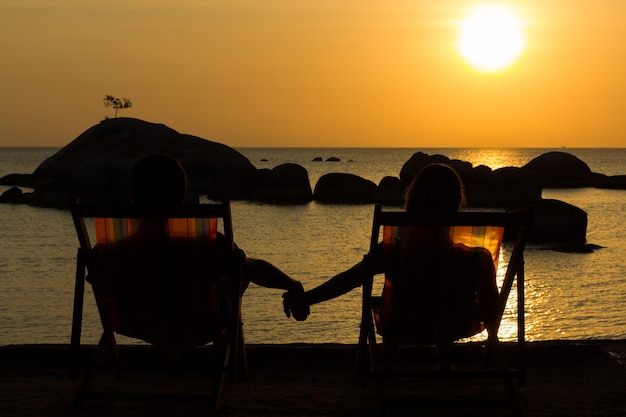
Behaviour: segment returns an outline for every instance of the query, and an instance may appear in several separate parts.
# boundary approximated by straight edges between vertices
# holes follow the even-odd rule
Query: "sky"
[[[508,6],[521,18],[525,47],[518,59],[504,71],[483,73],[464,61],[456,49],[461,22],[471,8],[486,2],[471,0],[133,0],[86,1],[82,0],[0,0],[0,87],[4,99],[0,101],[0,146],[63,146],[115,111],[102,105],[105,94],[132,100],[132,108],[120,110],[117,117],[132,117],[166,125],[178,131],[238,147],[626,147],[626,0],[528,0],[490,1]]]

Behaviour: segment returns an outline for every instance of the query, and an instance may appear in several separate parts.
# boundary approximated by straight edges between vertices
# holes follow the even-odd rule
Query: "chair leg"
[[[244,334],[243,329],[243,322],[240,322],[239,332],[238,337],[238,350],[237,348],[238,355],[237,359],[240,377],[244,380],[247,380],[248,376],[248,365]]]
[[[361,383],[362,388],[366,385],[367,379],[370,374],[373,376],[374,380],[376,394],[379,406],[379,412],[381,416],[385,414],[385,399],[383,381],[385,368],[385,357],[381,358],[385,351],[383,339],[383,351],[381,354],[376,338],[375,326],[371,315],[366,315],[362,321],[357,356],[357,368],[360,373]]]
[[[109,350],[113,351],[115,359],[115,366],[117,371],[118,365],[118,353],[113,332],[111,331],[104,331],[96,348],[93,354],[92,359],[80,383],[73,402],[73,406],[78,406],[84,399],[92,380],[97,367],[103,363]]]
[[[70,356],[68,378],[73,381],[76,378],[80,345],[82,325],[82,320],[84,300],[85,272],[85,266],[81,259],[81,251],[79,250],[77,257],[77,267],[75,277],[75,287],[74,296],[73,315],[71,333],[70,352]]]
[[[367,372],[370,361],[368,350],[367,332],[366,325],[362,322],[360,326],[360,330],[359,341],[357,347],[357,353],[355,363],[355,374],[357,378],[361,381],[361,385],[364,386],[367,378]]]
[[[236,362],[236,350],[231,335],[227,334],[226,336],[215,341],[213,346],[214,354],[215,371],[214,372],[214,380],[212,390],[210,397],[209,406],[212,411],[217,411],[219,408],[221,395],[227,372],[232,376],[233,367],[231,362]]]
[[[503,384],[509,396],[514,415],[519,416],[521,415],[521,411],[517,394],[516,389],[513,382],[512,377],[508,371],[506,360],[502,346],[498,338],[497,333],[493,333],[488,335],[488,348],[494,357],[499,371],[501,371]]]
[[[387,357],[388,351],[385,347],[384,340],[382,346],[382,352],[380,351],[376,340],[376,336],[374,333],[372,328],[368,336],[369,353],[371,368],[373,372],[376,394],[380,408],[381,415],[384,414],[385,395],[384,390],[384,373],[387,369]]]
[[[247,356],[243,331],[243,324],[240,320],[236,326],[234,331],[229,332],[228,336],[230,345],[229,350],[230,358],[226,365],[229,376],[229,378],[232,382],[236,382],[238,378],[247,379],[248,371]]]
[[[246,353],[242,321],[240,320],[237,328],[230,332],[224,337],[215,341],[213,346],[216,365],[215,377],[209,405],[212,411],[218,411],[220,399],[227,372],[231,381],[236,382],[238,376],[245,380],[248,375],[247,353]]]

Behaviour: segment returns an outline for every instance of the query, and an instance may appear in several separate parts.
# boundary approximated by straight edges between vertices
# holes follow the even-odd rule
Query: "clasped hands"
[[[284,312],[289,319],[292,315],[296,321],[305,321],[310,313],[310,308],[305,296],[304,289],[301,283],[298,283],[298,285],[282,295]]]

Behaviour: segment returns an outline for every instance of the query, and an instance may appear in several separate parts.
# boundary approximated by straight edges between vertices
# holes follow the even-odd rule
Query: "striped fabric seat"
[[[96,242],[92,266],[88,279],[93,286],[101,311],[106,314],[115,332],[130,337],[137,338],[158,346],[195,346],[208,343],[224,331],[230,306],[227,293],[218,295],[218,282],[226,270],[217,251],[217,218],[160,219],[116,218],[95,218]]]
[[[485,329],[485,320],[494,322],[499,300],[495,280],[491,280],[498,268],[504,228],[496,226],[466,226],[438,227],[422,225],[412,226],[384,225],[382,229],[385,272],[382,300],[373,311],[378,333],[394,343],[435,343],[439,341],[452,341],[478,334]]]

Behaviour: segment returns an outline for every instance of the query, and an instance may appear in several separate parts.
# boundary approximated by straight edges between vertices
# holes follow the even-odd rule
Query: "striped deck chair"
[[[525,334],[524,307],[524,266],[523,253],[532,217],[530,210],[509,213],[479,212],[461,212],[449,219],[423,220],[405,212],[384,211],[376,205],[369,253],[363,262],[373,262],[373,254],[381,254],[384,273],[382,296],[372,296],[375,274],[373,268],[364,267],[362,317],[357,364],[362,377],[373,376],[382,413],[391,406],[419,406],[457,405],[461,407],[495,405],[510,407],[516,415],[520,413],[513,377],[517,376],[519,385],[525,384],[523,354]],[[437,377],[497,377],[504,383],[505,399],[485,398],[436,401],[412,391],[413,401],[406,401],[406,394],[399,401],[387,395],[387,380],[400,376],[420,379]],[[517,288],[517,369],[508,366],[497,334],[514,283]],[[458,352],[471,350],[475,343],[467,343],[468,338],[478,335],[480,367],[458,363]],[[438,364],[425,366],[423,362],[428,350],[436,352],[432,356]],[[505,234],[513,242],[502,247]],[[382,341],[382,346],[378,345],[377,335]],[[454,345],[462,339],[466,343]],[[379,244],[381,228],[383,239]],[[402,363],[398,358],[409,359]]]
[[[79,387],[75,400],[76,405],[86,399],[98,399],[102,396],[90,389],[93,372],[111,352],[116,364],[119,357],[115,335],[117,334],[147,342],[161,349],[180,349],[203,346],[213,342],[214,381],[212,391],[195,396],[198,400],[206,400],[213,409],[218,409],[220,394],[227,369],[234,370],[238,359],[243,360],[242,372],[246,371],[240,307],[242,252],[234,246],[229,201],[219,204],[191,205],[168,209],[147,209],[134,206],[96,206],[74,205],[72,214],[80,245],[78,250],[71,346],[70,376],[76,376],[81,335],[85,280],[91,284],[102,324],[103,332],[94,357]],[[160,393],[144,399],[161,398]],[[95,246],[91,244],[95,231]],[[133,393],[132,398],[141,398]],[[221,225],[223,233],[217,231]]]

